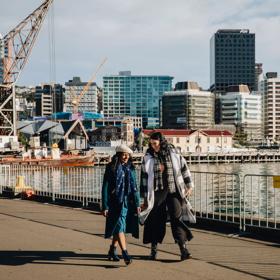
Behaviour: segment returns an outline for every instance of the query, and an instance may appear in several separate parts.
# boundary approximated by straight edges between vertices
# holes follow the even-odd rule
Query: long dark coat
[[[103,181],[102,192],[102,210],[108,210],[108,215],[106,219],[105,238],[110,238],[118,221],[123,205],[119,203],[115,195],[116,177],[110,162],[106,167]],[[131,233],[134,238],[139,238],[139,220],[136,208],[140,206],[140,197],[138,187],[137,192],[129,194],[127,198],[127,203],[128,211],[126,219],[126,233]],[[136,178],[136,173],[134,168],[132,167],[131,173],[136,186],[137,183]]]

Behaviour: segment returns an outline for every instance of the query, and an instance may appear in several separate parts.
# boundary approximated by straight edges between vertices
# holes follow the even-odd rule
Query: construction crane
[[[0,56],[0,64],[3,68],[2,79],[0,86],[0,136],[16,136],[16,119],[15,96],[15,86],[20,74],[27,62],[36,39],[46,15],[53,0],[46,0],[35,10],[6,35],[1,39],[3,43],[4,55]]]
[[[97,74],[102,67],[105,63],[107,60],[107,58],[105,58],[99,65],[94,73],[92,77],[84,87],[80,93],[78,94],[72,99],[73,111],[74,114],[78,113],[78,111],[79,105],[83,97],[88,90],[90,86],[93,82],[95,79]],[[69,90],[71,94],[71,90],[69,88]]]

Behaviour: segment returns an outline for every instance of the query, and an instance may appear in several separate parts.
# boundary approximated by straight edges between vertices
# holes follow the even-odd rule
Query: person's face
[[[159,140],[151,139],[150,140],[150,144],[152,148],[153,148],[155,152],[159,152],[160,148],[160,141]]]
[[[130,156],[129,153],[121,153],[120,158],[121,163],[127,163],[129,159]]]

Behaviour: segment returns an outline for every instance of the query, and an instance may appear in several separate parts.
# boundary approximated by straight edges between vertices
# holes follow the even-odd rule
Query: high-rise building
[[[263,72],[263,64],[261,63],[256,63],[255,66],[255,90],[258,91],[258,88],[260,76]]]
[[[209,91],[205,91],[201,90],[196,82],[181,82],[176,84],[174,91],[165,92],[162,98],[162,108],[161,112],[162,116],[162,127],[165,128],[176,129],[180,128],[191,129],[205,129],[214,126],[214,94]]]
[[[238,133],[243,134],[244,139],[252,141],[259,142],[263,139],[262,130],[262,108],[261,95],[255,94],[250,93],[249,89],[247,85],[241,85],[237,86],[233,86],[228,88],[228,92],[224,95],[220,96],[221,108],[221,118],[222,124],[231,124],[235,125]]]
[[[248,29],[220,29],[212,37],[210,41],[210,90],[217,93],[225,93],[228,86],[244,84],[248,86],[250,91],[255,90],[255,33],[250,33]]]
[[[72,101],[77,97],[80,95],[84,88],[87,84],[87,82],[82,82],[80,77],[73,77],[73,79],[65,83],[65,99],[64,110],[67,112],[73,112],[73,106]],[[78,110],[80,112],[94,112],[94,113],[98,112],[98,89],[96,83],[92,83],[88,88],[81,98],[79,103]]]
[[[36,116],[50,116],[54,113],[63,111],[64,97],[64,89],[62,85],[58,84],[53,85],[49,84],[42,84],[44,85],[36,86],[35,89],[35,99],[36,107],[35,112]]]
[[[259,83],[259,90],[262,96],[263,106],[263,124],[264,134],[265,138],[274,141],[280,141],[280,78],[278,77],[276,72],[268,72]]]
[[[103,108],[105,117],[122,116],[126,115],[129,116],[137,116],[143,118],[143,127],[159,127],[159,103],[162,96],[165,91],[170,91],[172,88],[172,81],[173,77],[167,76],[141,76],[131,75],[131,71],[126,71],[124,72],[120,72],[119,75],[112,75],[103,77]]]

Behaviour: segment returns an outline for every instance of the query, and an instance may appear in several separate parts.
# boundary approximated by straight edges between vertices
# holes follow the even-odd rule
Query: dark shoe
[[[189,259],[193,258],[192,257],[191,253],[189,252],[186,246],[186,243],[179,243],[179,246],[181,254],[181,261]]]
[[[132,259],[130,255],[128,254],[127,250],[123,250],[122,253],[123,258],[126,265],[129,265],[132,261]]]
[[[108,258],[111,262],[111,260],[114,261],[120,261],[120,259],[117,254],[116,251],[116,247],[115,247],[112,245],[111,244],[108,254]]]
[[[157,244],[152,244],[151,247],[151,254],[150,252],[149,260],[156,260],[157,256]]]
[[[182,253],[181,256],[181,261],[188,260],[186,259],[191,259],[192,257],[192,256],[186,249],[186,252]]]

